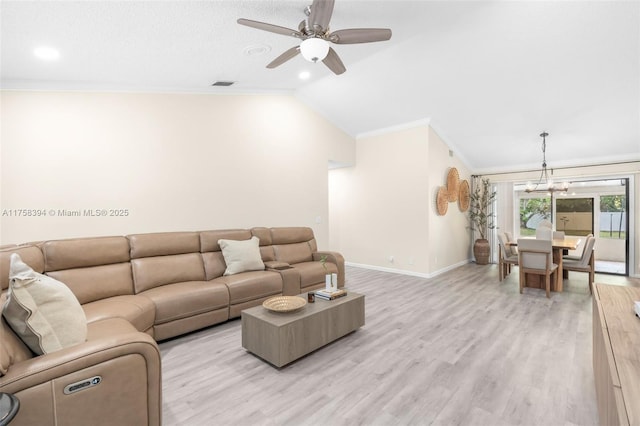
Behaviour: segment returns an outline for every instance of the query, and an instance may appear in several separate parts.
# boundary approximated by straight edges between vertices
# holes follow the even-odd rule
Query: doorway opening
[[[527,194],[523,185],[514,186],[519,208],[519,236],[533,236],[538,223],[543,220],[551,220],[556,231],[564,231],[565,235],[582,237],[592,234],[596,237],[595,250],[595,272],[629,276],[629,178],[609,179],[572,181],[569,191],[558,194]],[[584,247],[584,238],[579,247],[568,254],[580,256]]]

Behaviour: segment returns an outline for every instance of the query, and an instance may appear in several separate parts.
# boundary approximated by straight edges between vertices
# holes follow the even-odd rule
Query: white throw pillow
[[[66,285],[50,277],[36,272],[23,262],[17,253],[12,253],[10,260],[10,268],[9,275],[10,283],[6,300],[2,313],[8,324],[33,352],[39,355],[50,353],[86,341],[87,331],[86,317],[82,308],[76,297]]]
[[[221,249],[227,267],[224,273],[225,276],[247,271],[264,270],[265,267],[260,254],[259,245],[259,239],[254,236],[249,240],[229,240],[221,239],[217,241]]]

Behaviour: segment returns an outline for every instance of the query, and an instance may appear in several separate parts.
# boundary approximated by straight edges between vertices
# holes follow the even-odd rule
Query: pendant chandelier
[[[541,174],[538,181],[534,186],[528,181],[525,190],[527,193],[536,192],[544,192],[552,194],[555,192],[567,192],[569,186],[569,182],[563,182],[559,185],[555,185],[552,179],[549,179],[546,160],[546,137],[550,134],[544,132],[539,135],[543,138],[542,147],[543,158]],[[553,174],[553,169],[550,173]]]

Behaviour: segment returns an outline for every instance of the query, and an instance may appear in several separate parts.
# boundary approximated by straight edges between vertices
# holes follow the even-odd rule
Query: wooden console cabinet
[[[634,315],[633,301],[640,301],[640,288],[598,284],[594,286],[593,303],[593,364],[600,425],[640,425],[640,319]]]

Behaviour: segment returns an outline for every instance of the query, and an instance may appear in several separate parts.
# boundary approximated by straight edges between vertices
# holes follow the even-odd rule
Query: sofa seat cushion
[[[120,318],[107,318],[95,321],[87,324],[88,330],[87,342],[91,342],[107,338],[118,338],[118,337],[137,332],[131,323]]]
[[[222,283],[228,287],[230,298],[230,304],[236,304],[272,295],[281,294],[283,287],[282,279],[279,273],[270,271],[251,271],[229,276],[225,276],[209,281],[213,283]]]
[[[153,302],[146,297],[138,295],[122,295],[99,300],[82,305],[88,322],[93,322],[114,317],[126,319],[139,331],[145,332],[153,327],[155,318],[155,306]]]
[[[312,286],[325,283],[325,278],[326,274],[334,273],[338,272],[336,264],[326,262],[326,270],[323,266],[321,262],[315,261],[310,262],[303,262],[291,265],[293,267],[300,273],[300,283],[301,289],[304,293],[306,287]]]
[[[227,307],[229,304],[229,293],[225,284],[203,281],[188,281],[155,287],[139,294],[150,299],[156,307],[155,324],[160,324]]]

